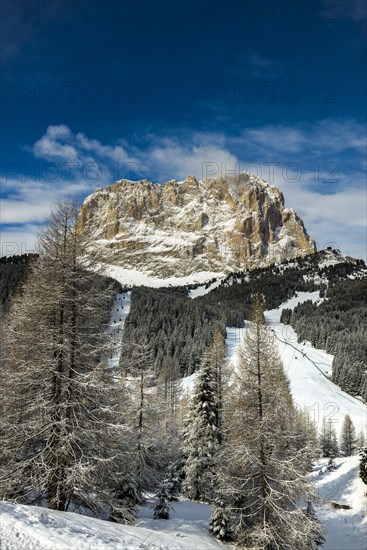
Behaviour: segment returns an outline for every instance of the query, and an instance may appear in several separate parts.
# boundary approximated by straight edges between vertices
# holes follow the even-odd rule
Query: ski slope
[[[339,434],[345,414],[349,414],[358,433],[362,429],[366,434],[367,418],[367,407],[360,401],[344,392],[330,380],[333,356],[313,347],[309,342],[298,343],[297,335],[291,326],[280,323],[281,312],[285,308],[293,309],[298,303],[306,301],[321,302],[318,291],[313,293],[300,292],[277,309],[265,312],[265,318],[268,326],[273,332],[285,370],[288,376],[294,401],[298,406],[306,408],[320,429],[324,415],[333,421],[335,430]],[[320,459],[314,469],[313,478],[317,490],[316,515],[325,528],[325,542],[322,547],[323,550],[367,550],[367,508],[366,487],[359,477],[359,456],[336,458],[337,470],[333,472],[325,471],[328,459]],[[235,368],[237,359],[237,350],[246,329],[227,327],[227,348],[230,361]],[[337,509],[333,507],[333,502],[350,506],[350,509]]]
[[[293,309],[298,303],[308,300],[320,302],[319,291],[315,292],[300,292],[295,296],[276,309],[265,312],[265,318],[268,326],[273,332],[285,370],[289,378],[294,401],[300,407],[308,409],[311,416],[320,428],[324,416],[331,419],[338,434],[345,415],[350,415],[357,431],[364,430],[366,433],[367,421],[367,408],[362,402],[343,391],[328,378],[331,376],[333,356],[313,347],[309,342],[303,343],[298,343],[297,335],[291,326],[280,323],[281,312],[285,308]],[[228,354],[232,361],[236,361],[237,349],[246,329],[227,327],[227,342]]]
[[[112,307],[111,320],[107,330],[110,340],[110,355],[108,359],[108,363],[109,367],[117,367],[119,364],[121,349],[122,337],[125,321],[130,311],[131,301],[131,291],[126,292],[117,293],[115,300]]]

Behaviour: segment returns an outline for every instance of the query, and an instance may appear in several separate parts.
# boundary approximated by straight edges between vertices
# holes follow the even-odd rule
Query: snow
[[[109,367],[116,367],[119,365],[122,337],[122,333],[126,318],[130,310],[131,300],[131,291],[123,293],[117,293],[112,309],[110,324],[107,331],[110,337],[110,343],[111,355],[108,360]]]
[[[331,376],[333,356],[313,347],[309,342],[298,343],[297,335],[291,326],[280,323],[281,312],[285,308],[293,308],[299,303],[309,300],[317,303],[321,301],[318,290],[314,292],[300,292],[277,309],[265,312],[265,317],[269,328],[273,331],[284,367],[290,381],[292,395],[296,404],[309,410],[311,416],[320,428],[324,416],[331,419],[338,434],[345,415],[349,413],[358,433],[361,430],[366,431],[367,423],[367,408],[362,402],[343,391],[328,378]],[[238,328],[227,327],[227,343],[228,355],[235,364],[238,346],[243,337],[246,327],[242,329]]]
[[[265,312],[266,323],[274,333],[282,361],[290,382],[293,399],[298,406],[307,408],[320,429],[324,415],[331,419],[337,432],[339,432],[345,415],[349,413],[358,433],[362,429],[366,434],[367,420],[367,407],[357,399],[344,392],[327,377],[331,375],[333,356],[313,347],[309,342],[298,344],[297,336],[291,326],[280,323],[281,312],[285,308],[293,308],[299,303],[309,300],[319,304],[321,300],[318,292],[300,292],[277,309]],[[359,472],[359,456],[336,458],[337,470],[319,475],[319,470],[327,465],[328,459],[319,459],[313,475],[320,501],[316,505],[316,515],[326,527],[326,539],[322,550],[367,550],[366,492],[367,488],[358,476]],[[236,364],[238,347],[244,335],[246,327],[242,329],[227,326],[227,351],[234,369]],[[332,508],[331,502],[351,505],[350,510]]]
[[[127,269],[114,265],[104,264],[103,269],[104,274],[115,279],[125,287],[140,286],[144,286],[156,288],[172,286],[184,286],[194,284],[202,285],[215,278],[222,278],[226,275],[222,272],[211,272],[207,271],[197,272],[191,275],[183,277],[177,277],[161,278],[150,276],[137,270]]]
[[[153,520],[152,501],[141,507],[137,525],[129,526],[105,521],[68,512],[59,512],[42,508],[0,502],[0,546],[2,550],[139,550],[202,550],[232,547],[218,542],[208,532],[210,509],[208,505],[183,499],[173,504],[174,509],[169,520]],[[357,430],[366,430],[367,410],[364,404],[344,392],[329,379],[333,357],[324,351],[312,347],[309,342],[298,344],[296,334],[291,327],[280,323],[281,310],[285,308],[293,308],[300,302],[311,300],[317,303],[321,302],[318,292],[309,293],[301,292],[275,310],[265,312],[267,324],[274,333],[281,357],[290,381],[292,394],[296,404],[308,408],[319,425],[325,413],[340,427],[345,414],[349,413]],[[329,459],[319,459],[312,475],[317,488],[316,515],[326,528],[326,539],[322,550],[366,550],[366,503],[366,487],[358,476],[359,470],[358,456],[334,459],[338,469],[332,472],[324,471]],[[109,361],[110,366],[118,365],[121,337],[125,320],[130,308],[131,292],[117,294],[108,331],[114,344],[113,353]],[[246,329],[227,327],[227,345],[230,361],[235,365],[238,346]],[[196,373],[181,380],[180,385],[182,393],[191,392],[197,377]],[[348,505],[350,509],[333,508],[332,503]],[[197,288],[197,297],[206,288]]]
[[[192,394],[191,393],[195,385],[197,378],[197,374],[199,373],[194,373],[190,375],[181,379],[180,381],[180,385],[181,395],[182,396],[186,393]]]
[[[335,463],[337,467],[335,471],[319,474],[320,469],[325,468],[329,459],[320,459],[315,468],[313,477],[317,487],[318,501],[316,507],[317,516],[325,528],[326,541],[322,547],[323,550],[367,550],[367,524],[366,511],[367,501],[366,492],[367,488],[359,477],[359,460],[358,456],[336,458]],[[331,502],[352,506],[351,509],[336,509],[332,507]]]
[[[206,285],[201,285],[194,289],[189,291],[189,297],[193,299],[204,295],[208,293],[212,290],[218,287],[224,279],[224,277],[220,277],[222,278],[217,279],[206,288]]]
[[[208,522],[211,508],[207,505],[183,500],[174,504],[174,510],[170,520],[153,520],[151,508],[141,508],[141,518],[136,526],[128,526],[79,515],[71,512],[60,512],[41,508],[0,502],[0,538],[2,550],[98,550],[202,550],[223,548],[225,547],[208,534]]]

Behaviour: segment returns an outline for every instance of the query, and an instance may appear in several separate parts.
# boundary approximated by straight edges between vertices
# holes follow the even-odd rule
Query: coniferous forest
[[[193,287],[169,288],[125,287],[104,275],[84,253],[86,243],[77,228],[77,210],[74,204],[67,202],[55,205],[49,224],[40,236],[40,254],[0,261],[2,304],[4,312],[0,394],[2,405],[0,416],[0,498],[11,502],[41,506],[62,512],[75,511],[121,524],[136,524],[140,510],[154,494],[153,519],[169,521],[175,503],[181,498],[211,505],[210,533],[221,541],[235,543],[239,548],[264,550],[285,549],[309,550],[318,548],[325,538],[314,505],[317,500],[310,477],[315,461],[322,456],[328,460],[325,472],[337,469],[336,457],[349,457],[361,452],[361,479],[365,480],[365,436],[357,432],[350,416],[346,414],[339,434],[330,418],[324,417],[319,433],[308,410],[296,407],[274,336],[265,322],[264,310],[273,310],[300,292],[319,292],[322,302],[305,301],[292,309],[282,309],[281,322],[294,326],[299,338],[334,355],[333,381],[350,394],[366,399],[366,349],[367,287],[363,262],[347,260],[336,265],[323,265],[324,252],[276,266],[232,274],[215,287],[191,299]],[[117,323],[124,314],[118,302],[131,291],[131,307],[124,322],[117,362],[111,361],[111,311]],[[235,365],[228,362],[225,340],[229,327],[241,328],[247,325]],[[181,379],[196,374],[191,392],[182,393]]]

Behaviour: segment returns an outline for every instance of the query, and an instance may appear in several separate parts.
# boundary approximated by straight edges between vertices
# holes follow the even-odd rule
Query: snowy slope
[[[280,316],[283,308],[293,308],[299,303],[307,300],[320,301],[318,292],[299,292],[298,295],[281,305],[278,309],[265,312],[266,322],[273,331],[285,369],[290,381],[293,398],[296,405],[307,408],[319,427],[324,415],[333,420],[335,429],[339,433],[345,414],[350,415],[357,431],[362,430],[366,433],[367,419],[367,407],[360,401],[344,392],[327,377],[331,375],[333,356],[315,348],[309,343],[298,344],[297,336],[292,327],[280,323]],[[319,497],[316,507],[317,516],[326,528],[326,539],[322,550],[367,550],[367,508],[366,487],[358,476],[359,472],[359,463],[358,456],[336,459],[337,471],[319,474],[320,469],[326,466],[328,459],[320,459],[313,475]],[[238,346],[247,328],[242,329],[227,327],[227,348],[231,361],[235,366]],[[352,506],[350,510],[333,508],[331,502]]]
[[[216,272],[204,271],[198,272],[182,277],[174,277],[162,278],[150,276],[142,272],[131,269],[127,269],[115,265],[103,264],[103,274],[117,280],[122,285],[126,287],[141,286],[145,286],[154,288],[184,286],[194,284],[196,285],[203,284],[215,278],[223,279],[226,275],[222,272]]]
[[[326,467],[328,459],[320,459],[315,469],[313,477],[317,487],[318,500],[317,505],[317,516],[324,526],[326,540],[323,546],[323,550],[366,550],[367,546],[367,506],[366,487],[358,476],[359,470],[359,463],[358,456],[334,459],[338,469],[332,472],[318,473]],[[351,509],[344,509],[334,508],[332,503],[348,505]]]
[[[59,512],[36,507],[9,504],[4,502],[0,502],[0,546],[2,550],[139,550],[207,550],[225,547],[208,534],[208,521],[210,513],[209,505],[182,501],[175,504],[171,520],[151,520],[151,509],[143,509],[142,517],[137,526],[128,526],[100,520],[68,512]]]
[[[286,372],[290,381],[292,393],[295,403],[301,407],[306,407],[317,424],[321,426],[323,415],[333,420],[335,429],[339,433],[345,414],[350,415],[357,431],[362,430],[366,431],[367,421],[367,408],[362,402],[343,391],[327,377],[331,375],[333,356],[315,348],[309,343],[298,344],[296,334],[291,326],[280,323],[282,308],[294,308],[298,303],[308,300],[319,301],[319,292],[299,292],[297,296],[292,298],[277,309],[265,312],[266,322],[273,331],[283,363]],[[236,354],[239,343],[243,337],[244,329],[227,327],[227,338],[228,354],[236,362]]]
[[[131,302],[131,291],[123,293],[117,293],[112,309],[111,316],[111,320],[107,332],[110,338],[110,346],[111,352],[108,361],[110,367],[117,367],[119,363],[122,338],[122,333],[127,315],[129,314]]]

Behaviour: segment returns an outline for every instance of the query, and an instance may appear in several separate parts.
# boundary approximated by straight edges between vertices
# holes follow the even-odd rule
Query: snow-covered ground
[[[322,473],[329,459],[320,459],[314,470],[314,479],[317,488],[318,500],[316,504],[317,516],[324,526],[326,540],[321,549],[326,550],[366,550],[367,546],[367,498],[366,494],[367,488],[358,476],[359,468],[359,461],[358,456],[343,458],[335,458],[337,468],[335,471]],[[332,503],[350,506],[350,509],[335,508]]]
[[[208,532],[210,509],[208,505],[181,500],[173,504],[174,508],[170,520],[154,520],[150,505],[141,508],[139,520],[137,526],[126,526],[75,514],[52,511],[38,507],[23,506],[0,502],[0,550],[166,550],[201,550],[230,547],[217,542]],[[309,299],[319,301],[319,293],[300,293],[276,310],[266,312],[267,323],[274,332],[281,356],[291,384],[292,393],[296,403],[309,409],[319,424],[325,414],[335,420],[337,432],[347,412],[358,430],[366,428],[366,408],[364,404],[339,389],[328,377],[331,373],[332,356],[314,348],[308,343],[298,344],[296,335],[291,327],[280,323],[280,317],[283,307],[293,308],[297,303]],[[326,539],[322,550],[367,550],[366,487],[358,476],[358,456],[336,459],[337,469],[332,472],[324,471],[328,459],[320,459],[315,468],[313,476],[319,498],[316,507],[317,516],[326,527]],[[121,332],[130,307],[130,293],[117,295],[109,330],[114,346],[110,361],[111,366],[116,365],[120,354]],[[236,361],[236,351],[246,329],[227,328],[227,345],[230,361]],[[196,378],[196,374],[181,380],[182,392],[191,391]],[[335,508],[332,503],[348,505],[349,509]]]
[[[224,277],[220,277],[212,283],[206,288],[206,285],[201,285],[196,288],[189,291],[189,297],[193,299],[204,295],[208,293],[219,286],[224,279]]]
[[[208,505],[183,500],[174,504],[174,509],[169,520],[152,520],[152,510],[148,508],[141,508],[141,518],[136,526],[128,526],[100,520],[68,512],[59,512],[37,507],[10,504],[5,502],[0,502],[0,550],[191,550],[207,550],[225,547],[208,534],[208,520],[211,512]]]
[[[333,356],[313,347],[309,342],[299,344],[296,333],[290,326],[280,323],[281,312],[285,308],[293,309],[298,303],[310,300],[320,303],[319,291],[310,293],[300,292],[277,309],[265,312],[266,322],[274,334],[283,364],[290,381],[293,398],[296,404],[309,410],[311,416],[320,427],[324,416],[331,419],[338,434],[345,415],[349,413],[357,431],[363,430],[366,434],[367,418],[367,408],[362,402],[343,391],[330,380]],[[336,459],[337,471],[318,474],[319,470],[327,465],[328,459],[320,459],[315,469],[314,480],[317,486],[317,492],[320,497],[316,507],[317,516],[326,527],[326,540],[322,550],[367,550],[367,506],[366,487],[358,476],[359,460],[357,455],[352,457]],[[244,335],[246,327],[242,329],[227,327],[227,348],[230,359],[235,365],[238,346]],[[350,505],[351,509],[333,509],[331,502]]]
[[[225,274],[222,272],[216,272],[204,271],[195,273],[192,275],[181,277],[160,278],[151,276],[139,271],[131,269],[125,269],[119,266],[104,264],[103,269],[103,274],[112,277],[126,287],[139,286],[147,286],[152,288],[184,286],[193,284],[202,285],[215,278],[224,278]]]
[[[315,421],[320,427],[324,416],[333,421],[335,429],[339,433],[345,414],[350,415],[357,431],[366,430],[367,424],[367,408],[362,402],[343,391],[328,378],[331,376],[333,356],[313,347],[309,342],[303,343],[298,343],[297,335],[291,326],[280,323],[281,312],[285,308],[293,309],[298,303],[310,300],[316,302],[320,301],[319,292],[300,292],[277,309],[265,312],[266,322],[273,331],[283,363],[286,372],[290,381],[292,394],[295,402],[298,406],[307,408]],[[246,329],[227,327],[227,344],[229,357],[235,362],[237,349]]]

